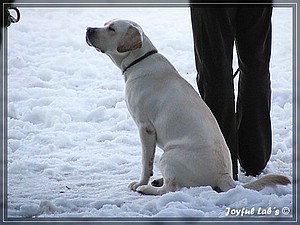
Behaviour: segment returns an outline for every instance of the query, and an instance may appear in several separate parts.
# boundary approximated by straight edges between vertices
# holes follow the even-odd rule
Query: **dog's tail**
[[[258,191],[262,190],[263,188],[267,186],[278,185],[287,185],[291,183],[291,182],[288,177],[281,175],[269,174],[253,182],[245,184],[242,186],[248,189],[250,189]]]

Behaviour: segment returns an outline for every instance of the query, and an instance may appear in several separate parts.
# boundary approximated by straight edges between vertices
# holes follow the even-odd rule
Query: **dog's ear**
[[[124,35],[117,48],[117,51],[121,53],[134,50],[142,47],[142,36],[141,32],[138,28],[131,25],[128,29],[125,35]]]

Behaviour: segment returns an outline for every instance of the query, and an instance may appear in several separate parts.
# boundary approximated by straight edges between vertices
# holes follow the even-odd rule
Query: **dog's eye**
[[[110,26],[107,28],[111,31],[115,32],[115,29],[111,26]]]

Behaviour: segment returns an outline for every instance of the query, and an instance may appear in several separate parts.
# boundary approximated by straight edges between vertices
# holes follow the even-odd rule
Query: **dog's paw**
[[[144,194],[149,194],[147,193],[148,187],[148,185],[143,185],[136,188],[137,193],[138,192]]]
[[[141,186],[140,182],[133,182],[128,185],[129,189],[134,190],[132,191],[136,191],[139,186]]]

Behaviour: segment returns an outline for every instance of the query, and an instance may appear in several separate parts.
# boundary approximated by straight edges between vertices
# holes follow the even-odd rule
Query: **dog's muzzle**
[[[86,33],[86,42],[89,46],[94,47],[95,47],[95,49],[99,52],[105,53],[105,51],[104,51],[100,48],[96,46],[91,43],[91,40],[93,36],[94,34],[95,36],[96,28],[92,28],[88,27]]]

